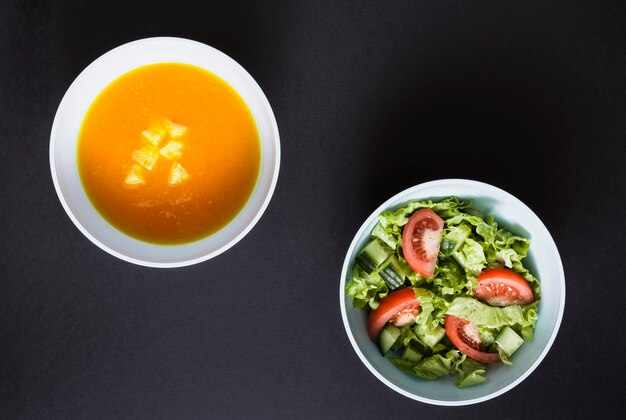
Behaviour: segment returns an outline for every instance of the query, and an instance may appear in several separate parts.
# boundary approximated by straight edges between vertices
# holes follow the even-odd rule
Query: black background
[[[2,0],[0,12],[0,418],[451,418],[616,417],[625,411],[626,372],[624,327],[625,267],[626,4],[618,1],[344,1],[168,2],[136,1],[14,2]],[[48,158],[49,135],[56,108],[73,79],[94,59],[122,43],[150,36],[179,36],[204,42],[230,55],[253,75],[271,102],[279,125],[282,148],[281,172],[273,200],[258,224],[244,240],[218,258],[187,268],[166,270],[137,267],[106,254],[81,235],[63,211],[52,184]],[[387,388],[364,367],[350,346],[339,313],[338,289],[341,265],[351,239],[364,219],[384,200],[411,185],[451,176],[485,181],[513,193],[535,211],[554,236],[565,267],[567,288],[566,309],[559,335],[545,360],[524,382],[502,396],[478,405],[454,408],[431,406],[410,400]]]

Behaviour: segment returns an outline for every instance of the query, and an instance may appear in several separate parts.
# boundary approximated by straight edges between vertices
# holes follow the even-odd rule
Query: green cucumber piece
[[[401,330],[397,327],[391,324],[386,324],[381,331],[379,337],[379,347],[382,354],[384,355],[391,349],[393,345],[401,334]]]
[[[456,246],[456,242],[449,240],[448,239],[444,237],[441,242],[440,247],[440,253],[448,258],[454,250]]]
[[[370,273],[379,267],[389,256],[392,252],[387,246],[377,239],[373,239],[365,246],[356,258],[356,261],[369,273]]]
[[[432,352],[435,353],[443,352],[443,351],[447,350],[447,348],[444,344],[440,343],[436,343],[432,348]]]
[[[509,356],[510,356],[517,351],[524,341],[513,329],[506,325],[502,330],[494,342]]]
[[[423,357],[423,353],[419,349],[417,344],[416,346],[412,340],[407,347],[405,347],[401,356],[404,360],[415,363],[419,362]]]
[[[410,341],[410,345],[412,346],[414,350],[420,353],[425,356],[432,354],[431,348],[426,345],[418,338]]]
[[[387,284],[390,290],[394,290],[403,285],[404,284],[405,276],[404,272],[395,254],[391,254],[385,261],[382,265],[379,271],[379,274]]]

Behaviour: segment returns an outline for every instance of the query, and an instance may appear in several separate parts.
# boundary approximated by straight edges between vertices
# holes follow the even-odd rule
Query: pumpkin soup
[[[148,242],[166,244],[185,243],[203,238],[225,226],[243,207],[254,189],[260,168],[260,143],[256,124],[244,101],[226,82],[206,70],[190,65],[175,63],[162,63],[142,67],[125,74],[107,86],[92,104],[82,124],[78,144],[78,168],[85,191],[98,212],[112,225],[129,235]]]

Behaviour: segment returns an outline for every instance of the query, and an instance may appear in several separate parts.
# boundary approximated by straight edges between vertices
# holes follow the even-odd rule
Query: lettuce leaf
[[[459,364],[457,369],[458,373],[458,377],[455,381],[455,385],[460,388],[468,387],[482,383],[486,381],[486,365],[467,357],[463,356],[464,360]]]
[[[461,357],[461,353],[457,350],[450,350],[445,355],[439,354],[435,354],[429,357],[423,359],[414,367],[413,372],[416,375],[428,379],[436,379],[442,376],[450,376],[456,373],[456,365]]]
[[[464,294],[473,287],[474,283],[472,279],[468,279],[462,267],[452,258],[440,259],[433,278],[424,278],[424,283],[432,285],[434,294],[445,297],[452,297]]]
[[[417,363],[398,358],[391,358],[390,361],[399,368],[416,376],[429,380],[434,380],[444,376],[451,376],[458,375],[455,381],[455,385],[460,388],[476,385],[486,381],[486,365],[467,357],[458,350],[450,350],[444,354],[439,353],[425,358]]]
[[[462,223],[457,225],[448,227],[447,231],[444,236],[444,240],[446,240],[453,245],[452,247],[452,251],[458,251],[463,244],[466,239],[471,235],[472,229],[470,225],[466,223]]]
[[[533,336],[534,329],[538,318],[538,302],[536,301],[531,304],[523,306],[522,309],[524,318],[526,322],[521,327],[519,332],[521,333],[523,339],[527,341],[532,340]]]
[[[484,242],[490,243],[494,241],[497,233],[497,224],[492,217],[489,217],[487,221],[484,220],[480,217],[466,213],[461,213],[445,221],[448,226],[453,226],[461,224],[463,222],[467,222],[475,227],[476,234],[480,236]]]
[[[388,294],[388,287],[382,278],[376,274],[369,274],[365,271],[357,264],[353,269],[352,281],[346,285],[346,292],[348,296],[352,297],[354,306],[361,309],[365,309],[368,305],[371,309],[377,309],[380,299]]]
[[[483,248],[480,243],[468,237],[464,242],[459,251],[452,252],[452,257],[462,266],[466,273],[472,276],[476,276],[480,274],[485,267],[487,263]]]
[[[413,326],[413,330],[420,341],[432,349],[445,335],[445,330],[442,325],[441,320],[434,313],[435,307],[430,296],[420,296],[420,302],[421,310],[419,315],[417,316],[415,325]]]
[[[377,223],[372,231],[371,236],[379,239],[393,250],[397,250],[398,246],[398,239],[396,235],[390,231],[386,230],[383,226],[381,222]]]
[[[488,329],[499,330],[506,326],[509,326],[521,334],[525,340],[531,340],[533,331],[537,318],[537,302],[525,306],[516,305],[501,307],[492,307],[473,298],[467,297],[457,297],[452,302],[446,313],[469,321],[476,325],[479,329]]]
[[[459,350],[450,350],[444,354],[438,353],[424,358],[417,363],[413,363],[399,358],[388,359],[398,367],[416,376],[430,380],[434,380],[443,376],[451,376],[457,373],[457,368],[465,356]]]

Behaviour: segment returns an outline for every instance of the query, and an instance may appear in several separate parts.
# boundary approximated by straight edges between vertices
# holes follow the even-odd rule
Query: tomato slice
[[[446,334],[455,347],[456,347],[465,355],[481,363],[498,363],[500,358],[498,353],[492,353],[484,352],[478,329],[475,325],[466,320],[450,315],[445,315],[445,328]]]
[[[402,247],[404,256],[408,264],[416,273],[426,277],[432,277],[434,272],[444,225],[444,221],[430,208],[426,208],[415,212],[409,219],[403,230],[402,239]]]
[[[420,301],[413,288],[408,288],[392,292],[382,299],[377,309],[371,312],[368,323],[368,327],[370,338],[376,343],[380,332],[387,322],[394,322],[399,326],[408,324],[411,317],[414,321],[420,310]]]
[[[489,268],[482,273],[478,278],[478,282],[474,290],[474,296],[478,299],[487,303],[493,306],[498,306],[523,305],[532,303],[534,299],[532,291],[527,281],[521,275],[514,271],[504,268]]]

